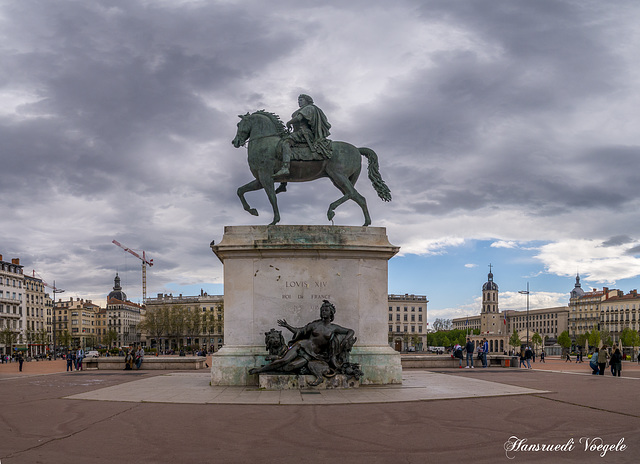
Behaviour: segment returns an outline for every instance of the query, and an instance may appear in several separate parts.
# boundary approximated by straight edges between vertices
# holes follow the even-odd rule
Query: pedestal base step
[[[259,385],[261,389],[270,390],[301,390],[299,389],[312,390],[341,389],[358,388],[360,384],[359,380],[354,377],[348,377],[342,374],[338,374],[333,377],[323,379],[322,383],[318,385],[309,385],[316,380],[314,375],[296,375],[274,374],[259,374]]]

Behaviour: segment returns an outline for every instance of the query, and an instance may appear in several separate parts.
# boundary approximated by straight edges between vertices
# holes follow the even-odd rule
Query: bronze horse
[[[273,177],[282,165],[280,143],[287,132],[281,120],[277,115],[263,111],[257,111],[251,114],[239,115],[240,121],[237,126],[237,132],[232,144],[238,149],[248,141],[248,161],[254,180],[238,188],[237,193],[245,210],[256,217],[259,213],[247,203],[245,196],[247,192],[264,189],[272,206],[274,215],[271,225],[277,224],[280,220],[276,194],[286,190],[282,187],[288,182],[306,182],[329,176],[333,184],[344,194],[341,198],[330,204],[327,214],[328,219],[332,220],[335,215],[335,209],[348,200],[354,200],[361,208],[365,218],[364,226],[370,226],[371,220],[365,199],[354,187],[361,171],[361,155],[368,159],[368,176],[379,197],[384,201],[391,201],[390,191],[379,173],[377,154],[369,148],[358,148],[345,142],[332,141],[332,158],[316,161],[292,161],[289,176]],[[274,182],[282,182],[283,186],[275,190]]]

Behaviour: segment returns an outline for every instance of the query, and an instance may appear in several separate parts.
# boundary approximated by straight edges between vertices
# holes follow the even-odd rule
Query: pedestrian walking
[[[540,358],[541,363],[545,363],[545,353],[544,349],[541,351]]]
[[[19,367],[19,371],[22,372],[23,368],[23,366],[24,358],[22,353],[19,353],[18,357]]]
[[[73,361],[71,357],[72,356],[67,356],[66,359],[66,370],[67,372],[71,371],[72,372],[74,367],[73,365]]]
[[[526,368],[525,348],[521,348],[520,355],[520,360],[519,367],[523,367],[524,366]]]
[[[82,361],[84,357],[84,351],[81,346],[77,351],[76,354],[76,370],[82,370]]]
[[[528,345],[525,350],[525,359],[527,366],[528,370],[529,369],[533,368],[531,367],[532,351],[530,347]]]
[[[488,367],[487,359],[487,355],[489,350],[489,344],[486,338],[483,338],[482,348],[483,348],[482,356],[483,368],[484,368]]]

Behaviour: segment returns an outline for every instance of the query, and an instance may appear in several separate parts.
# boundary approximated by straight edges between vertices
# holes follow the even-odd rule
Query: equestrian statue
[[[391,192],[380,175],[377,154],[369,148],[358,148],[345,142],[328,140],[331,126],[322,110],[316,106],[310,96],[302,94],[298,99],[299,109],[295,111],[285,126],[277,115],[261,110],[251,114],[239,115],[240,121],[237,126],[237,133],[231,144],[238,148],[248,143],[248,161],[254,180],[238,188],[237,193],[245,210],[256,217],[258,214],[257,210],[249,205],[245,198],[247,192],[264,189],[272,206],[274,215],[271,225],[277,224],[280,220],[276,194],[286,191],[287,182],[305,182],[328,177],[342,193],[342,197],[330,204],[327,214],[328,220],[332,221],[337,207],[349,200],[353,200],[361,207],[365,219],[364,226],[370,226],[371,220],[365,198],[354,188],[361,171],[361,156],[367,157],[368,163],[368,176],[379,197],[384,201],[391,201]],[[281,182],[276,190],[274,182]]]

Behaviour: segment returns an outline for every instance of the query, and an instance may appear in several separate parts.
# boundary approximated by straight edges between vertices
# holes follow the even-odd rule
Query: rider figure
[[[327,138],[330,134],[329,130],[331,126],[322,110],[313,104],[313,100],[309,95],[301,94],[298,98],[298,103],[300,108],[293,113],[291,120],[286,123],[288,129],[293,128],[293,132],[285,138],[282,145],[283,159],[283,163],[282,167],[274,176],[280,176],[289,175],[290,162],[291,158],[291,147],[296,144],[306,144],[313,153],[319,153],[325,158],[330,158],[331,154],[331,143]]]

